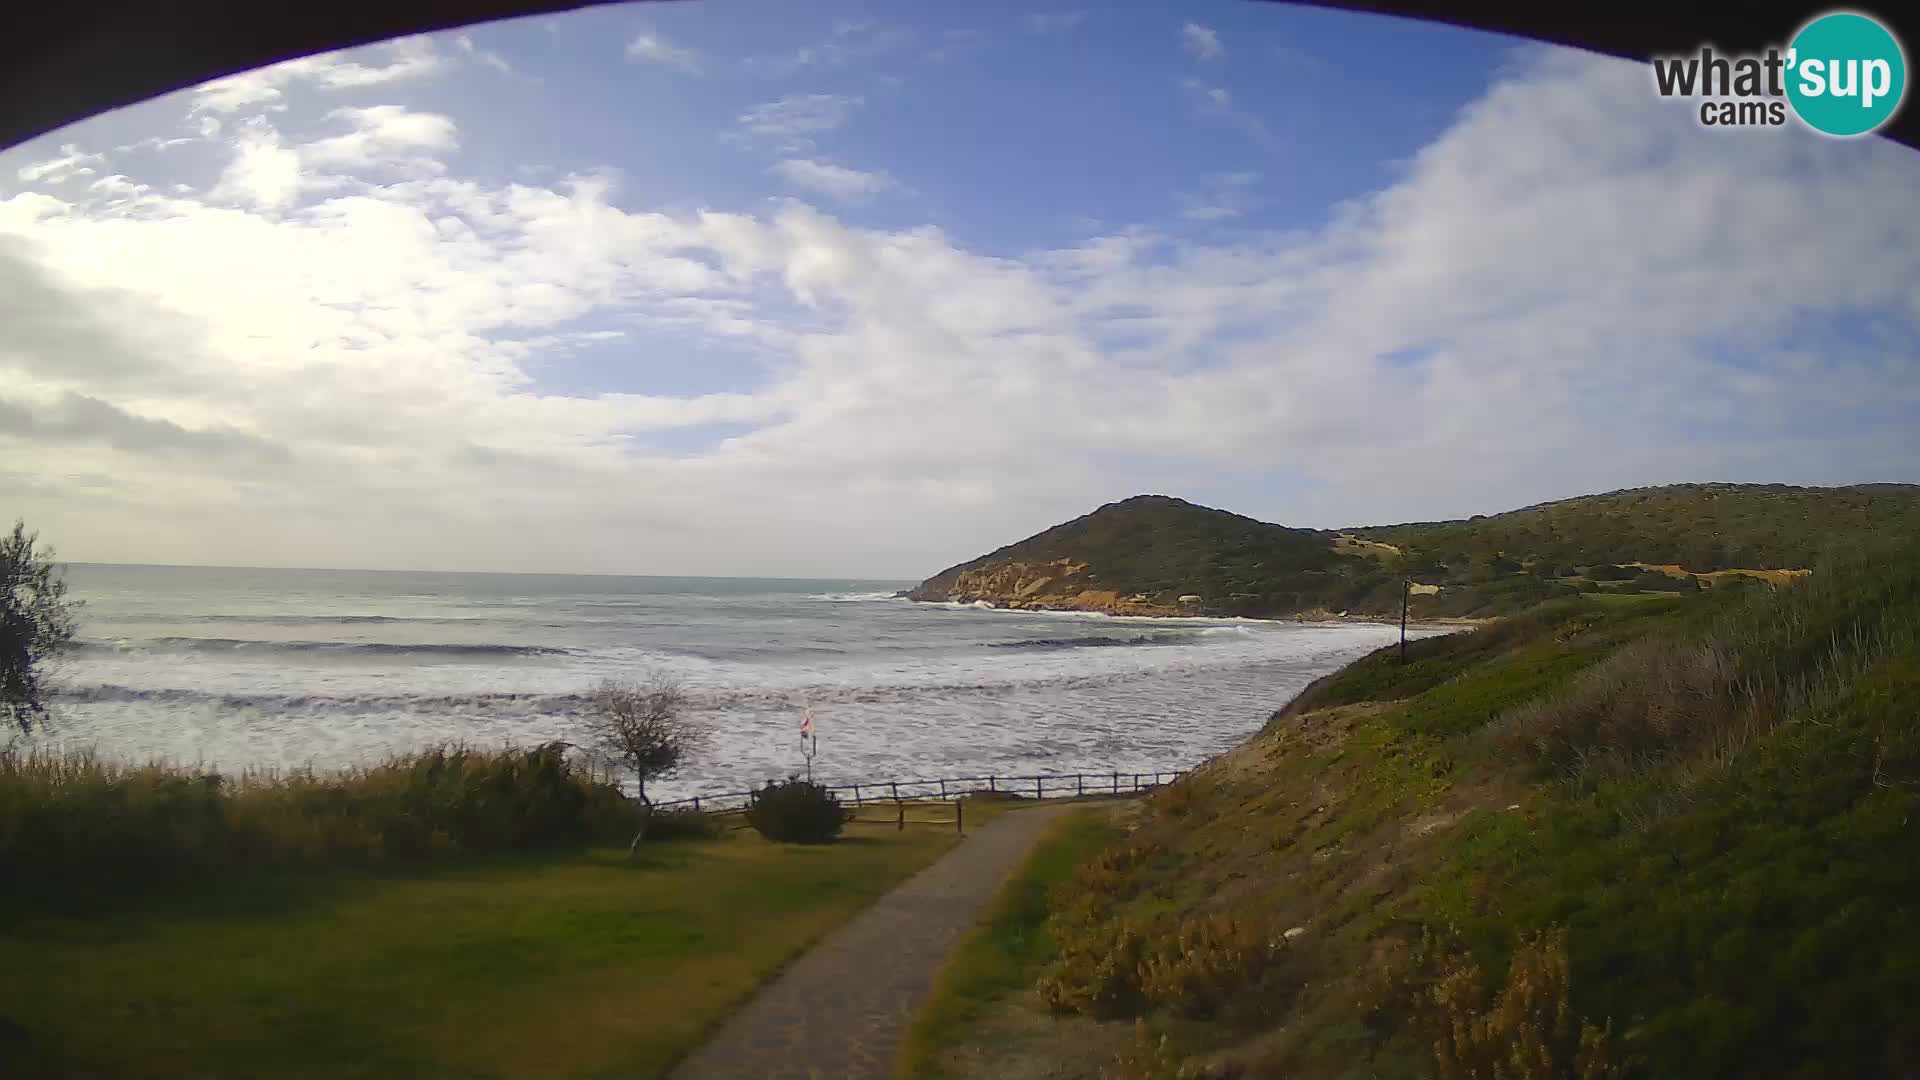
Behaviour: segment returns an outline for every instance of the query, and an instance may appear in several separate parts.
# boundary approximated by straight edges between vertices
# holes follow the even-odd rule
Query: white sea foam
[[[814,707],[821,732],[815,774],[840,779],[1078,771],[1152,771],[1189,765],[1242,739],[1311,679],[1394,638],[1396,627],[1004,611],[907,602],[870,585],[846,584],[661,583],[656,579],[572,579],[540,589],[510,578],[423,574],[401,581],[370,575],[252,572],[244,590],[212,571],[149,582],[97,569],[75,576],[76,593],[90,601],[84,633],[101,645],[78,654],[68,669],[57,727],[43,740],[127,758],[161,757],[218,764],[347,764],[437,741],[520,743],[575,736],[584,693],[596,680],[665,668],[686,680],[697,715],[714,730],[712,752],[663,788],[671,794],[728,790],[798,768],[797,713]]]

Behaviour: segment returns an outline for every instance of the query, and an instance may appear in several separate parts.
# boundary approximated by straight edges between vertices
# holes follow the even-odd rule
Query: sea
[[[692,717],[708,729],[707,751],[653,790],[660,798],[732,792],[806,770],[799,720],[811,708],[818,733],[812,775],[834,783],[967,776],[1169,771],[1189,767],[1242,741],[1308,682],[1397,637],[1394,626],[1020,612],[895,598],[909,582],[347,571],[70,564],[70,595],[81,600],[79,645],[59,664],[53,724],[31,741],[131,761],[161,760],[235,770],[252,766],[329,768],[366,763],[429,744],[523,745],[577,737],[587,692],[599,681],[672,673],[687,687]]]

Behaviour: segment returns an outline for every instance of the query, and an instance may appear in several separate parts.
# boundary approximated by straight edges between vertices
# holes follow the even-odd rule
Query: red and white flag
[[[800,733],[803,738],[813,736],[815,732],[815,721],[814,714],[810,707],[803,710],[800,726]]]

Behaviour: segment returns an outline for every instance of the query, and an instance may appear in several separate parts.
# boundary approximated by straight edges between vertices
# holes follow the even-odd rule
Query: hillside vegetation
[[[1831,552],[1840,538],[1848,545],[1872,544],[1920,534],[1920,486],[1887,484],[1837,488],[1807,488],[1778,485],[1687,484],[1580,497],[1463,521],[1412,524],[1350,530],[1358,537],[1413,548],[1421,561],[1455,566],[1489,562],[1501,554],[1561,568],[1598,563],[1678,564],[1695,573],[1738,568],[1776,569],[1809,567]]]
[[[910,594],[917,599],[1002,600],[1017,606],[1026,603],[1069,606],[1084,593],[1092,606],[1178,606],[1182,595],[1199,595],[1214,607],[1247,597],[1299,608],[1323,601],[1346,585],[1350,560],[1337,555],[1325,535],[1311,530],[1285,528],[1166,496],[1144,495],[1112,504],[934,576]]]
[[[1145,495],[1115,503],[935,575],[907,594],[918,600],[982,602],[1008,607],[1087,609],[1123,614],[1382,617],[1399,614],[1403,579],[1437,587],[1410,598],[1416,618],[1507,615],[1547,600],[1584,593],[1636,595],[1746,586],[1756,578],[1778,579],[1850,548],[1920,533],[1920,486],[1878,485],[1831,489],[1709,484],[1642,489],[1578,498],[1470,520],[1325,531],[1286,528],[1165,496]]]
[[[1905,1077],[1920,1071],[1920,1029],[1911,1022],[1920,968],[1920,548],[1827,563],[1793,586],[1610,605],[1582,597],[1546,604],[1481,629],[1413,642],[1407,664],[1385,649],[1311,686],[1246,744],[1154,796],[1129,837],[1088,862],[1049,901],[1050,954],[1030,972],[1035,990],[1003,1014],[1053,1014],[1051,1076],[1300,1078]],[[1018,1068],[1037,1076],[1030,1040]]]

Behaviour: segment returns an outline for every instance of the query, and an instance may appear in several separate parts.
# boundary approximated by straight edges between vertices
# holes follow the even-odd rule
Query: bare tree
[[[78,602],[66,599],[67,588],[46,548],[36,549],[37,535],[27,533],[23,522],[17,522],[10,535],[0,536],[0,728],[17,726],[23,734],[31,731],[35,721],[46,721],[48,665],[73,642]]]
[[[591,694],[587,718],[587,748],[609,764],[630,773],[635,781],[640,811],[637,829],[629,850],[629,860],[635,856],[654,811],[647,790],[648,781],[669,776],[704,745],[704,731],[686,717],[687,697],[681,680],[670,674],[656,671],[641,682],[603,681]]]

